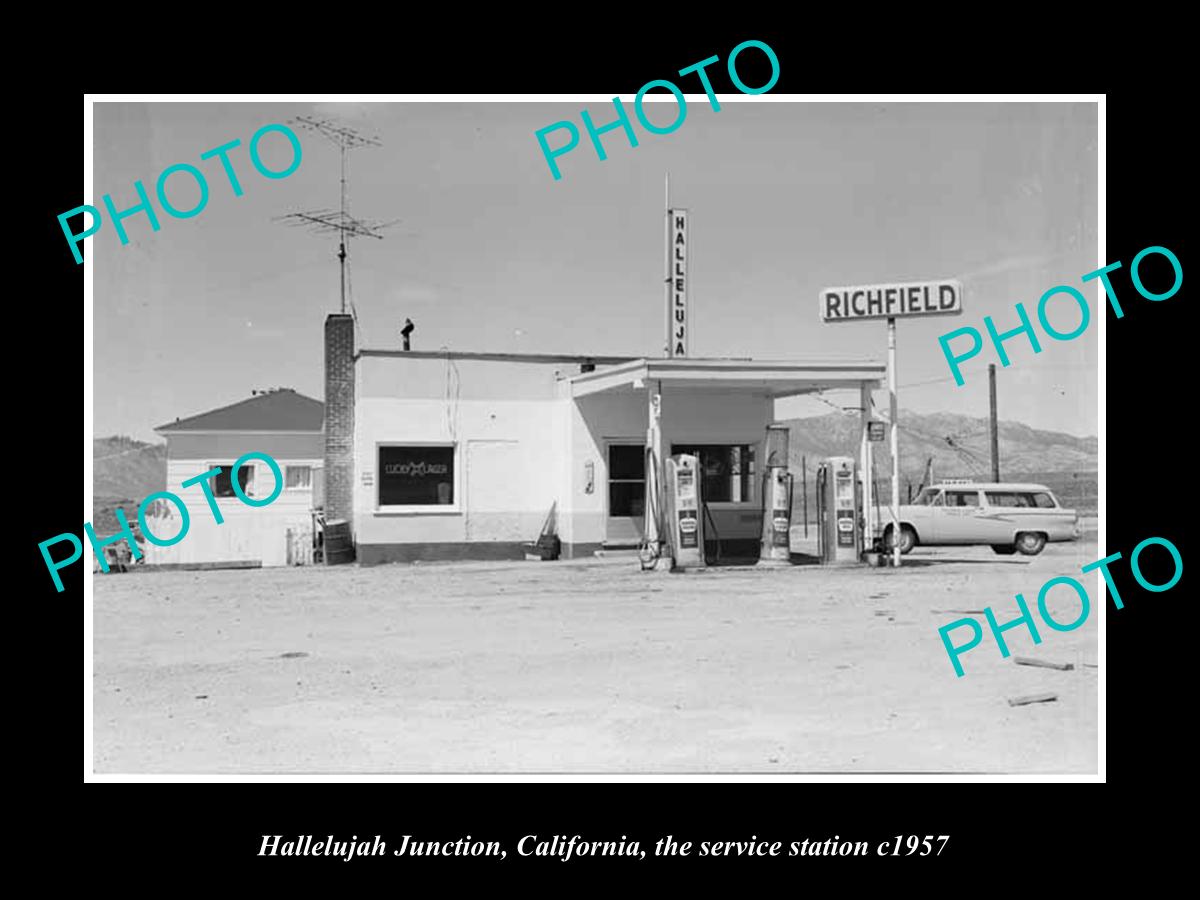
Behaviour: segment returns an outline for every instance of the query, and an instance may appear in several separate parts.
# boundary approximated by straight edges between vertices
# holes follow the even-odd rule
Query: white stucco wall
[[[562,414],[562,405],[554,400],[532,401],[460,400],[448,414],[445,402],[423,399],[361,398],[355,412],[356,452],[354,500],[356,541],[361,544],[412,543],[456,543],[468,541],[535,541],[552,504],[560,497],[564,469],[562,441],[556,421]],[[410,511],[399,508],[379,508],[378,446],[386,444],[451,444],[455,446],[453,503],[445,507]]]
[[[443,357],[360,357],[356,371],[354,537],[360,545],[534,541],[552,504],[557,503],[558,536],[567,544],[601,544],[606,538],[608,491],[607,445],[614,441],[644,443],[647,426],[646,391],[627,390],[572,400],[562,378],[579,370],[570,363],[456,359],[451,366]],[[765,429],[773,417],[773,402],[766,397],[743,393],[666,390],[663,399],[664,450],[669,454],[672,443],[752,444],[756,447],[756,466],[761,466]],[[386,443],[456,445],[454,503],[445,509],[381,510],[378,501],[378,446]],[[758,468],[750,498],[743,504],[716,503],[711,508],[721,537],[756,537],[759,531]],[[594,492],[586,493],[586,463],[594,464]]]
[[[566,408],[558,399],[557,374],[578,371],[567,363],[456,359],[392,356],[359,358],[356,373],[354,525],[357,544],[456,544],[470,542],[523,542],[536,540],[551,506],[565,494],[566,462],[564,430],[560,424]],[[381,509],[379,502],[378,446],[386,444],[454,444],[454,502],[445,508]]]

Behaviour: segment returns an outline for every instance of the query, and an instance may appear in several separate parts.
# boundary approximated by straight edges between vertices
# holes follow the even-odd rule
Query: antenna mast
[[[296,116],[291,121],[295,124],[321,135],[336,145],[340,153],[340,206],[338,210],[320,209],[286,214],[275,219],[290,226],[306,227],[320,234],[337,233],[339,238],[339,251],[341,312],[345,314],[347,305],[346,278],[349,239],[353,236],[368,237],[382,240],[383,236],[377,232],[396,223],[400,220],[378,223],[352,217],[349,211],[347,168],[347,152],[365,146],[381,147],[382,143],[377,139],[331,121],[310,116]]]

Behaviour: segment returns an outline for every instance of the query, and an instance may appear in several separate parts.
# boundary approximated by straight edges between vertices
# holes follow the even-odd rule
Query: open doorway
[[[645,446],[640,442],[613,441],[608,444],[608,467],[606,543],[612,545],[636,545],[643,539],[646,489]]]

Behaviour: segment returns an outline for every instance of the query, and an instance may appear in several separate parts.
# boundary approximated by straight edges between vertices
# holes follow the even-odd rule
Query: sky
[[[398,349],[404,317],[414,320],[413,349],[660,357],[664,341],[664,175],[669,172],[672,205],[689,209],[691,356],[886,361],[886,324],[881,320],[824,324],[818,314],[819,291],[831,286],[957,278],[964,284],[963,315],[899,320],[896,330],[900,408],[987,416],[987,362],[999,362],[990,347],[963,366],[965,385],[956,386],[936,338],[991,315],[1001,331],[1019,325],[1014,305],[1021,301],[1035,322],[1037,301],[1051,286],[1070,285],[1085,293],[1093,320],[1080,338],[1060,343],[1038,332],[1044,350],[1036,356],[1023,336],[1006,343],[1012,364],[997,373],[999,417],[1080,436],[1096,434],[1098,280],[1083,286],[1081,276],[1108,262],[1097,257],[1097,117],[1094,103],[762,103],[719,94],[721,110],[689,94],[685,121],[673,134],[650,135],[629,112],[640,144],[632,148],[620,129],[602,136],[608,159],[599,161],[579,120],[586,107],[598,127],[616,117],[611,102],[315,103],[97,103],[94,107],[93,206],[108,192],[118,210],[136,205],[135,179],[152,195],[160,171],[185,162],[205,172],[210,192],[206,208],[190,219],[171,219],[154,201],[162,228],[153,232],[144,214],[124,220],[131,243],[123,247],[109,221],[84,245],[94,267],[94,433],[158,441],[154,426],[243,400],[255,389],[286,386],[321,400],[323,393],[323,320],[340,307],[336,240],[274,221],[287,213],[338,208],[339,151],[322,136],[295,127],[304,151],[299,168],[287,178],[267,179],[255,172],[246,147],[258,128],[303,114],[333,119],[381,141],[349,153],[350,211],[361,219],[400,222],[382,231],[384,240],[352,240],[350,281],[362,348]],[[563,178],[554,180],[533,134],[560,120],[573,120],[582,132],[579,147],[558,159]],[[779,418],[823,414],[858,397],[831,393],[779,402]],[[200,154],[237,138],[242,145],[229,153],[245,194],[235,197],[218,161]],[[285,138],[275,133],[261,143],[264,164],[282,170],[292,158]],[[180,209],[192,207],[200,194],[187,175],[174,175],[167,196]],[[1060,298],[1049,309],[1050,322],[1063,333],[1078,325],[1078,310]],[[646,105],[652,121],[669,124],[675,103]]]

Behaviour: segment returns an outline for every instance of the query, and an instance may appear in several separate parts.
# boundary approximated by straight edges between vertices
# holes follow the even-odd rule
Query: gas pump
[[[664,468],[664,483],[666,503],[667,536],[675,568],[689,569],[705,567],[705,549],[702,516],[702,500],[698,457],[688,454],[681,454],[667,458]]]
[[[862,551],[862,500],[856,460],[849,457],[831,457],[820,464],[817,476],[818,535],[819,553],[822,563],[839,565],[859,564]]]
[[[767,456],[762,485],[763,517],[759,565],[790,564],[790,535],[793,479],[788,470],[788,453],[789,431],[786,427],[767,426]]]

